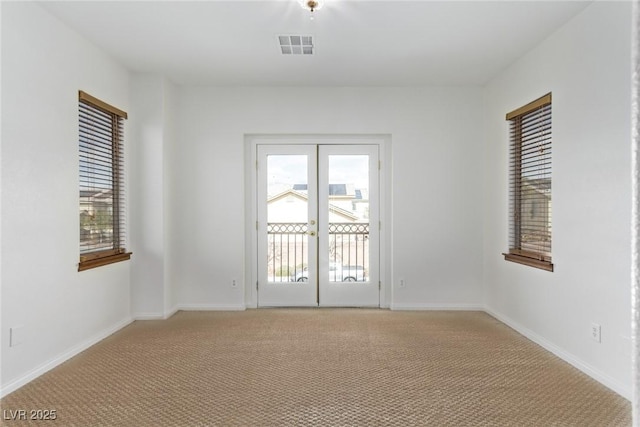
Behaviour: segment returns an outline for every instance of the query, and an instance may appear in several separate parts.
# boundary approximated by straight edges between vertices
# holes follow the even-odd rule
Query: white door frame
[[[268,177],[269,171],[268,156],[275,155],[292,155],[306,158],[307,176],[305,181],[298,181],[308,185],[308,200],[305,204],[307,213],[305,221],[308,225],[307,236],[308,242],[306,263],[308,268],[307,275],[308,280],[304,282],[291,282],[288,277],[283,281],[275,281],[275,276],[270,283],[267,278],[267,260],[266,253],[257,252],[258,280],[260,284],[258,290],[258,305],[263,307],[290,306],[317,306],[318,293],[317,282],[318,277],[317,262],[317,254],[318,246],[317,242],[318,204],[318,177],[317,150],[315,146],[305,144],[293,145],[282,145],[262,144],[257,146],[258,157],[257,178],[258,187],[256,200],[262,201],[257,204],[258,216],[257,239],[259,248],[267,252],[268,244],[267,224],[269,219],[268,198]],[[302,217],[296,221],[303,222]]]
[[[390,157],[391,149],[391,136],[387,134],[357,135],[350,134],[342,135],[282,134],[245,134],[245,281],[245,304],[247,308],[257,308],[257,293],[258,271],[257,265],[258,237],[256,226],[258,218],[257,193],[257,172],[256,168],[257,160],[257,145],[267,144],[282,145],[302,145],[306,144],[315,145],[364,145],[373,144],[379,147],[380,165],[379,176],[380,182],[379,193],[380,251],[379,276],[381,284],[380,289],[380,308],[390,308],[391,300],[391,262],[392,258],[390,241],[392,233],[391,222],[391,199],[390,195],[391,183]]]
[[[374,144],[359,144],[341,145],[323,144],[318,146],[318,198],[320,208],[318,218],[318,292],[319,305],[331,307],[346,306],[380,307],[381,282],[379,272],[380,261],[379,238],[380,231],[379,226],[379,151],[380,147]],[[367,280],[358,283],[342,282],[343,278],[331,280],[329,269],[329,207],[330,160],[332,156],[353,155],[367,156],[368,162],[368,183],[367,188],[371,197],[368,198],[369,214],[368,222],[369,226],[368,238],[370,251],[366,263],[362,261],[364,266],[379,267],[369,269]]]

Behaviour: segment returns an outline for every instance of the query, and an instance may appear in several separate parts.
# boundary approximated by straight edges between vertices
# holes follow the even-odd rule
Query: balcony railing
[[[268,280],[272,282],[303,282],[308,280],[307,267],[309,263],[308,256],[308,223],[267,223],[268,244],[267,257],[268,257],[267,268]],[[369,223],[329,223],[328,232],[329,281],[367,281],[369,265]]]

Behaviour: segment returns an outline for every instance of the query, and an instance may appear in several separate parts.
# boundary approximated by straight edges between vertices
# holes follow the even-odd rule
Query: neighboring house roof
[[[105,189],[101,190],[95,189],[91,189],[93,190],[80,190],[80,197],[83,198],[106,199],[111,199],[112,197],[112,190],[110,189]]]
[[[531,179],[525,177],[522,181],[522,186],[530,188],[535,191],[542,194],[547,197],[550,197],[551,189],[551,179],[547,178],[541,178]]]
[[[345,198],[356,198],[356,190],[354,184],[329,184],[329,196],[334,196]]]
[[[305,202],[308,202],[308,197],[306,193],[299,192],[292,189],[289,189],[270,197],[267,201],[268,204],[284,199],[290,196],[297,198]],[[341,216],[350,221],[357,221],[361,218],[346,210],[331,204],[329,204],[329,211],[337,215]]]
[[[346,184],[329,184],[329,195],[337,195],[344,196],[348,195],[347,191],[347,187]]]
[[[329,184],[329,196],[334,196],[351,197],[357,200],[362,200],[366,197],[363,197],[363,190],[354,188],[356,187],[352,184]],[[298,191],[308,191],[308,184],[293,184],[293,190]]]

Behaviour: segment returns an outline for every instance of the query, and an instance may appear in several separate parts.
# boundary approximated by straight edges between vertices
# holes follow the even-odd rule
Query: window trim
[[[118,242],[117,247],[109,249],[93,251],[80,254],[78,266],[78,272],[122,261],[129,260],[132,254],[123,247],[119,247],[123,242]],[[102,101],[79,89],[78,94],[78,102],[87,104],[108,114],[112,115],[114,125],[121,119],[128,119],[127,113]],[[114,155],[117,155],[122,142],[115,131],[112,137],[112,147]],[[115,202],[114,212],[118,212],[117,220],[114,223],[116,229],[122,225],[121,216],[125,213],[117,206],[118,202]],[[122,185],[123,176],[117,178],[117,185]],[[117,168],[120,174],[124,171],[119,168]],[[114,159],[113,163],[118,164],[118,160]],[[119,199],[116,195],[115,199]]]
[[[544,270],[552,272],[554,271],[554,267],[553,263],[549,260],[543,260],[530,257],[519,254],[514,253],[512,248],[509,253],[503,253],[505,260]]]
[[[84,101],[107,112],[115,115],[124,119],[128,119],[128,114],[125,112],[97,98],[79,89],[79,101]]]
[[[523,249],[510,247],[508,252],[502,254],[505,260],[552,272],[554,271],[554,265],[552,262],[551,254],[528,251]],[[506,120],[510,121],[517,120],[539,108],[552,104],[552,94],[549,93],[521,107],[506,114]],[[520,224],[514,224],[510,218],[509,223],[510,234],[516,231],[510,229],[513,227],[519,227]],[[512,169],[515,162],[511,156],[509,164],[510,173],[515,173]],[[509,192],[515,191],[512,187],[513,183],[510,182]],[[510,136],[510,144],[514,144],[513,140]]]
[[[78,265],[78,272],[94,268],[122,261],[129,260],[132,254],[131,252],[126,252],[125,248],[113,249],[85,254],[80,256],[80,261]]]

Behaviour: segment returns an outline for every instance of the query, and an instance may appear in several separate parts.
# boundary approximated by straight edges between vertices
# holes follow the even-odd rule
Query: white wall
[[[163,83],[164,101],[164,122],[163,167],[164,177],[170,177],[175,176],[174,159],[180,149],[176,123],[177,112],[176,107],[176,95],[177,89],[172,83],[165,79]],[[175,193],[175,181],[171,179],[163,179],[164,186],[163,190],[164,244],[165,260],[171,260],[175,255],[174,249],[172,245],[171,237],[176,226],[174,213],[178,207],[174,205],[173,200]],[[180,279],[172,268],[173,264],[167,261],[164,264],[164,317],[171,316],[177,309],[178,299],[177,295]]]
[[[129,113],[135,120],[130,127],[130,163],[136,166],[131,169],[130,180],[130,199],[132,203],[130,210],[131,249],[135,255],[131,262],[131,305],[133,316],[139,318],[162,317],[164,306],[164,267],[165,261],[164,244],[164,106],[163,82],[161,77],[135,74],[131,80],[131,107]]]
[[[2,2],[2,216],[2,340],[0,347],[2,358],[2,393],[6,394],[71,354],[130,321],[129,262],[123,262],[79,273],[77,269],[79,254],[78,197],[78,89],[83,90],[126,111],[129,105],[128,72],[32,2]],[[9,328],[20,327],[23,344],[9,348]]]
[[[631,2],[599,2],[592,5],[540,45],[494,79],[486,88],[485,118],[486,124],[485,152],[484,259],[485,302],[489,310],[517,329],[546,346],[627,397],[631,395],[630,350],[630,212],[631,206],[630,155],[630,42]],[[553,258],[555,272],[551,273],[504,261],[501,253],[507,251],[508,151],[506,113],[549,92],[553,93]],[[592,321],[602,326],[602,343],[593,342],[590,335]]]
[[[131,233],[131,249],[135,254],[131,262],[131,305],[133,317],[139,319],[159,319],[173,313],[176,302],[169,260],[171,244],[169,240],[172,208],[170,193],[174,133],[173,116],[175,112],[173,108],[174,86],[161,76],[137,73],[132,76],[131,85],[131,104],[130,115],[132,123],[129,139],[131,148],[130,164],[135,165],[130,173],[131,193],[130,225]]]
[[[252,254],[245,252],[245,199],[244,134],[390,134],[392,139],[390,166],[393,239],[393,259],[387,261],[387,272],[393,267],[393,282],[404,279],[407,287],[394,290],[394,308],[442,306],[479,307],[481,298],[482,264],[482,165],[482,119],[481,114],[482,90],[478,88],[184,88],[179,95],[179,118],[180,150],[176,152],[172,179],[176,181],[173,202],[176,226],[170,237],[175,254],[171,259],[172,268],[180,279],[179,306],[240,307],[245,303],[243,290],[231,288],[231,278],[242,278],[243,285],[249,286],[247,273]],[[390,290],[390,279],[383,284]]]

